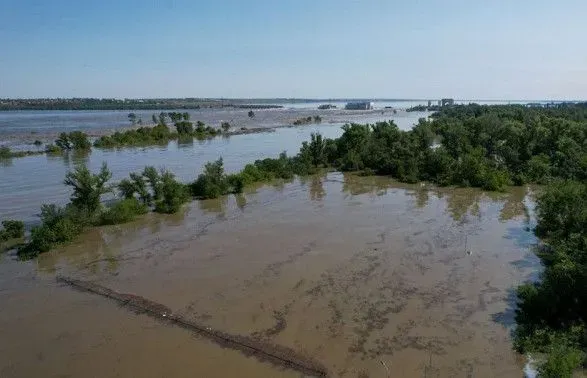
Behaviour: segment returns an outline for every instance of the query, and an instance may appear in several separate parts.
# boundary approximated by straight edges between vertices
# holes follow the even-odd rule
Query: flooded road
[[[386,178],[365,178],[333,173],[255,188],[242,195],[191,203],[183,213],[169,216],[153,214],[131,224],[93,229],[73,244],[41,256],[34,262],[20,263],[5,255],[0,266],[0,335],[0,377],[46,376],[245,377],[300,376],[225,348],[185,331],[127,311],[100,297],[75,291],[54,281],[57,274],[90,281],[126,293],[136,294],[171,308],[173,312],[228,333],[246,336],[294,349],[321,362],[333,377],[386,377],[386,365],[392,377],[520,377],[524,360],[513,352],[509,334],[513,319],[512,288],[532,276],[539,264],[532,252],[533,201],[525,188],[514,188],[506,194],[487,194],[474,189],[441,189],[397,184]]]

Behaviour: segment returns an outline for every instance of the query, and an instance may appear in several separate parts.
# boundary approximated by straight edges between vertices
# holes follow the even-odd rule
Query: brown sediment
[[[240,335],[234,335],[219,331],[172,313],[168,307],[140,296],[125,293],[121,293],[92,282],[79,280],[57,275],[57,281],[70,286],[78,290],[85,291],[111,299],[135,312],[146,314],[168,324],[175,325],[196,333],[207,338],[221,346],[239,351],[248,356],[252,356],[263,362],[269,362],[279,367],[291,369],[310,376],[324,377],[328,375],[327,370],[320,363],[298,353],[292,349]],[[276,314],[279,323],[279,318]]]

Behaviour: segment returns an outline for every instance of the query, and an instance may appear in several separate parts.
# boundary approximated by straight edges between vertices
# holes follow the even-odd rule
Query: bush
[[[230,123],[226,122],[222,122],[221,125],[221,126],[222,129],[225,133],[229,131],[231,127]]]
[[[58,138],[55,142],[55,145],[62,150],[73,150],[71,149],[80,150],[88,150],[91,148],[91,144],[88,138],[87,134],[80,131],[73,131],[68,134],[64,132],[60,134]]]
[[[487,169],[484,173],[481,182],[481,188],[485,190],[494,191],[505,191],[506,187],[511,184],[511,180],[507,171],[494,169]]]
[[[193,196],[202,199],[207,199],[216,198],[229,192],[229,186],[224,173],[223,162],[222,158],[220,158],[214,162],[209,162],[205,165],[203,173],[199,175],[197,179],[190,185],[190,189]]]
[[[172,214],[180,210],[181,206],[189,200],[189,190],[187,186],[175,180],[174,175],[169,172],[163,172],[161,175],[161,184],[160,188],[161,192],[161,199],[155,203],[155,210],[156,212]]]
[[[185,135],[192,135],[194,130],[193,128],[193,124],[191,122],[187,121],[177,121],[179,122],[175,122],[175,125],[177,132],[180,136]]]
[[[32,228],[29,242],[23,246],[19,248],[18,253],[21,258],[31,258],[48,251],[60,244],[71,241],[83,231],[84,227],[92,223],[92,219],[84,212],[70,206],[63,208],[53,205],[43,205],[41,209],[41,215],[42,225]]]
[[[12,153],[9,147],[5,146],[1,146],[0,149],[0,159],[8,159],[12,157]]]
[[[242,193],[245,186],[245,180],[241,174],[232,174],[226,176],[226,180],[228,185],[228,192],[233,194]]]
[[[584,357],[584,353],[581,351],[573,347],[558,343],[551,346],[549,349],[546,361],[539,366],[539,376],[542,378],[571,378],[575,369],[580,365]]]
[[[45,149],[45,152],[49,154],[58,154],[62,153],[62,150],[57,146],[53,144],[48,144]]]
[[[2,222],[3,229],[0,232],[0,241],[5,241],[11,239],[19,239],[24,237],[24,224],[22,221],[10,220],[6,220]]]
[[[247,164],[244,168],[239,174],[244,185],[249,185],[257,182],[269,180],[271,177],[267,173],[262,171],[254,164]]]
[[[147,187],[144,174],[130,173],[130,179],[122,179],[117,186],[120,193],[124,198],[128,199],[135,198],[135,194],[145,205],[151,205],[153,200],[153,194],[150,193]],[[145,170],[152,177],[155,187],[158,187],[159,183],[159,176],[156,170],[152,167],[146,167]],[[154,177],[152,171],[154,169]]]
[[[137,216],[148,213],[148,207],[137,199],[135,198],[128,198],[117,202],[101,214],[100,219],[100,224],[105,225],[111,225],[124,223],[133,221]]]
[[[108,168],[104,162],[98,174],[92,174],[86,166],[79,166],[72,172],[68,172],[63,184],[73,187],[73,191],[71,198],[71,204],[81,210],[86,210],[91,214],[96,212],[99,209],[102,195],[110,191],[106,184],[112,175]]]

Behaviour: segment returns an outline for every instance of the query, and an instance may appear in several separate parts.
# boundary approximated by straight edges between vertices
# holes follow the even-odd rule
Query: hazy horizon
[[[420,100],[444,98],[485,101],[571,101],[584,99],[587,86],[587,51],[581,48],[585,34],[584,17],[587,12],[587,3],[579,0],[563,0],[556,3],[543,0],[514,2],[502,0],[491,2],[457,0],[408,2],[382,1],[363,2],[326,0],[318,2],[303,0],[292,3],[262,1],[193,1],[167,0],[148,3],[136,0],[75,1],[0,0],[4,10],[0,16],[0,37],[4,43],[0,64],[0,98],[187,98],[276,99],[369,99]]]

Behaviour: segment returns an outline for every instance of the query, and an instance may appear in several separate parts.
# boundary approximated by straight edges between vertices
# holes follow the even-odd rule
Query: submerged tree
[[[106,163],[103,163],[99,173],[93,175],[85,165],[79,166],[72,172],[68,172],[64,180],[64,184],[72,187],[73,191],[71,198],[72,205],[81,210],[85,210],[90,214],[94,213],[99,209],[102,195],[107,193],[111,190],[106,184],[112,175],[108,169]]]

